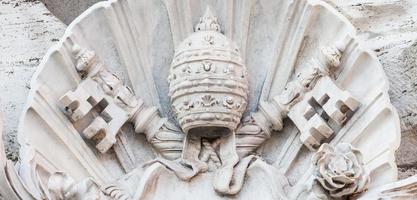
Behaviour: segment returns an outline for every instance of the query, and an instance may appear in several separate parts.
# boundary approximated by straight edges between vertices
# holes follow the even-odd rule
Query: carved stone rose
[[[323,144],[313,158],[313,162],[316,167],[315,179],[329,192],[332,197],[340,197],[359,193],[366,190],[370,179],[368,175],[365,171],[363,165],[361,152],[350,145],[346,143],[341,143],[333,147],[328,144]]]

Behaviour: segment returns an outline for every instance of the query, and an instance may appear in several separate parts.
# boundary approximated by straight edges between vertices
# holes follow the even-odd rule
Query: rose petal
[[[333,197],[339,198],[340,197],[350,195],[354,193],[355,193],[356,189],[356,185],[354,184],[350,184],[352,185],[348,185],[345,187],[334,191],[330,191],[330,195]]]
[[[345,171],[349,169],[349,166],[344,157],[336,157],[330,161],[328,165],[329,170],[330,170],[337,174],[343,173]]]
[[[362,155],[359,150],[356,149],[348,143],[340,143],[334,148],[327,144],[323,144],[319,149],[319,151],[312,157],[315,159],[314,163],[316,166],[316,178],[323,188],[329,191],[332,197],[340,197],[364,191],[367,187],[369,182],[369,177],[363,168]]]
[[[326,177],[322,177],[326,180],[327,183],[333,187],[338,188],[342,188],[346,185],[345,184],[336,182],[334,182],[332,177],[328,176],[324,176]]]
[[[327,190],[330,191],[332,191],[336,189],[331,185],[330,185],[322,178],[318,179],[317,179],[322,186],[323,187]]]

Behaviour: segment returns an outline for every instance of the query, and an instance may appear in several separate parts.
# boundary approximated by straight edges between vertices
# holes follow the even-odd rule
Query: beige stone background
[[[324,0],[336,8],[351,21],[358,31],[360,38],[366,46],[374,51],[380,60],[391,83],[390,96],[392,102],[397,109],[401,120],[402,136],[402,142],[397,154],[397,160],[400,178],[404,178],[412,175],[417,174],[417,30],[417,0]],[[30,89],[30,79],[49,47],[55,44],[63,34],[67,25],[78,15],[99,0],[43,0],[43,2],[36,0],[0,0],[0,110],[3,114],[5,125],[4,139],[6,142],[7,156],[14,161],[18,160],[18,146],[16,139],[18,120]]]

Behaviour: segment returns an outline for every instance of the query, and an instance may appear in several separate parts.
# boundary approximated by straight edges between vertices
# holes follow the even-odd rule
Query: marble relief
[[[352,24],[323,1],[292,0],[269,1],[150,1],[112,0],[96,4],[76,19],[68,28],[60,43],[49,51],[34,78],[26,111],[20,121],[21,160],[15,165],[1,156],[0,193],[8,199],[265,199],[372,199],[379,198],[400,199],[403,193],[413,197],[415,191],[407,192],[417,182],[410,180],[398,182],[394,153],[398,147],[400,134],[398,117],[388,98],[388,84],[381,66],[375,56],[361,47]]]

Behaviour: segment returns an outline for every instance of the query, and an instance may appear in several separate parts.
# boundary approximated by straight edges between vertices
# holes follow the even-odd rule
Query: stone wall
[[[399,167],[400,177],[403,178],[417,173],[417,132],[417,29],[416,25],[417,15],[417,1],[410,0],[325,0],[335,7],[356,26],[360,37],[363,41],[365,46],[375,51],[382,64],[391,83],[390,95],[393,103],[400,115],[402,132],[402,143],[397,153],[397,159]],[[16,134],[18,117],[21,113],[29,89],[29,80],[46,50],[60,38],[64,31],[66,26],[48,11],[41,2],[30,0],[2,0],[0,6],[0,20],[1,24],[0,45],[0,109],[5,115],[6,144],[9,158],[17,160],[17,153]],[[46,5],[59,19],[68,24],[83,11],[98,0],[42,0]]]
[[[30,80],[41,60],[51,46],[56,43],[63,34],[65,30],[66,26],[50,12],[46,8],[40,1],[32,0],[1,0],[0,3],[0,111],[3,115],[5,127],[4,128],[4,139],[8,157],[13,160],[17,160],[18,156],[18,146],[16,140],[18,121],[24,106],[30,87]]]
[[[325,0],[334,6],[344,15],[350,20],[357,29],[359,36],[367,47],[375,52],[383,66],[387,76],[390,81],[390,97],[399,114],[401,123],[402,135],[401,145],[397,153],[397,163],[399,167],[400,178],[404,178],[417,173],[417,67],[417,1],[412,0]]]

